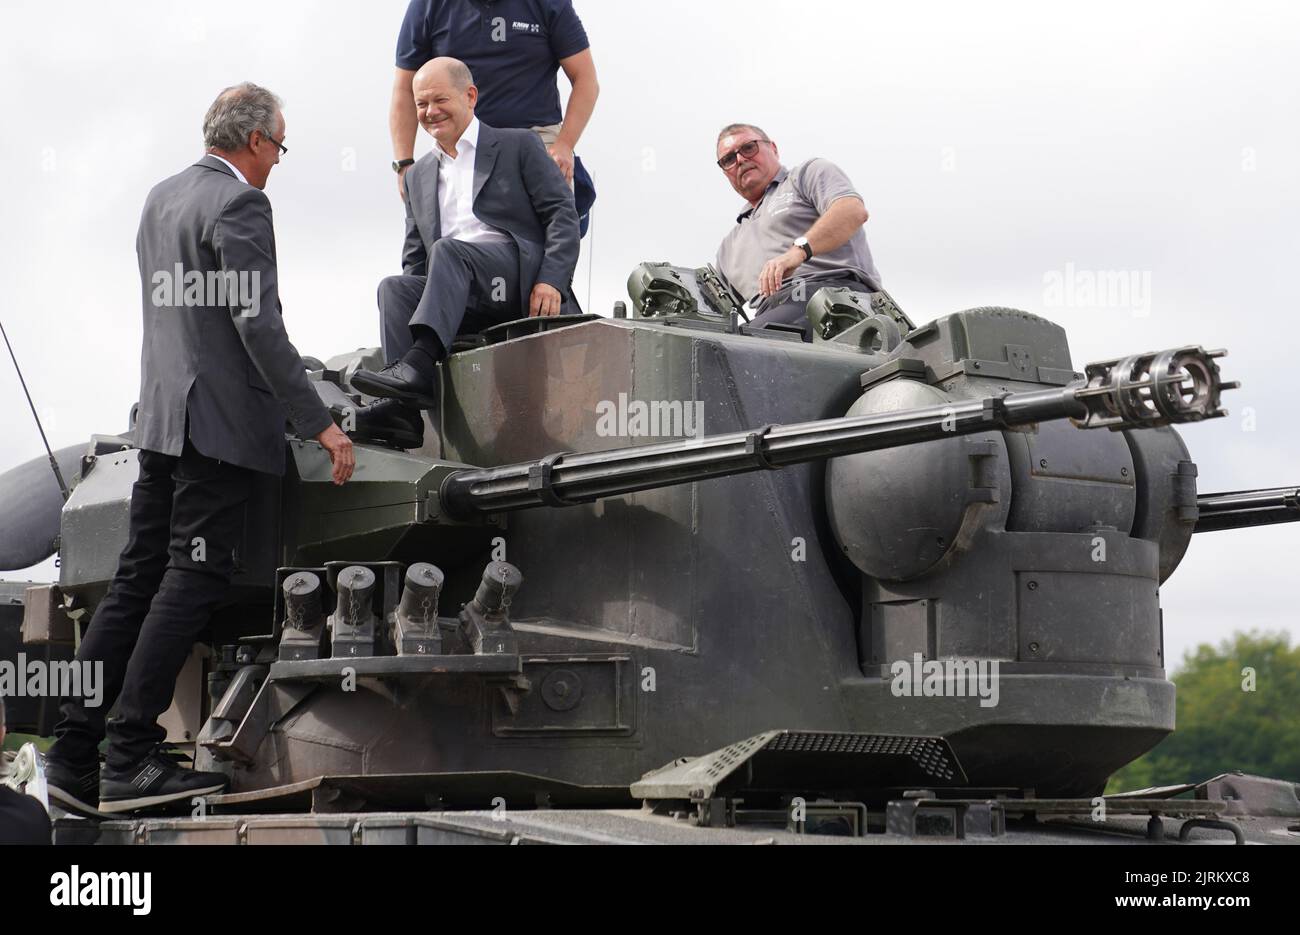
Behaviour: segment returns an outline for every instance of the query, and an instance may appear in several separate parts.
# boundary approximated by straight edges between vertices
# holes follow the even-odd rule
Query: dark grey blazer
[[[331,423],[330,415],[307,379],[304,363],[285,333],[277,288],[276,254],[270,202],[263,192],[239,181],[225,164],[210,155],[154,187],[146,199],[136,243],[143,291],[143,344],[136,442],[143,449],[176,456],[181,454],[186,432],[199,452],[216,459],[271,474],[283,474],[286,415],[303,438],[315,437]],[[208,288],[222,272],[244,276],[245,296],[257,285],[257,305],[241,306],[237,279],[227,294],[228,305],[215,304],[219,295]],[[204,288],[191,290],[188,304],[181,284],[176,283],[178,267],[182,275],[201,274]]]
[[[565,299],[569,311],[579,311],[570,288],[579,253],[579,228],[573,193],[538,136],[531,130],[494,128],[480,122],[474,173],[473,214],[485,223],[509,234],[519,249],[520,308],[526,309],[533,285],[541,281],[556,288]],[[404,176],[407,193],[406,237],[402,256],[403,272],[409,275],[427,275],[427,258],[430,245],[441,237],[438,190],[439,181],[437,148],[420,159]]]

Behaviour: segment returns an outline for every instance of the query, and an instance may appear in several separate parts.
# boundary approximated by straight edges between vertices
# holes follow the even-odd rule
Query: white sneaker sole
[[[87,803],[80,800],[58,787],[51,785],[47,785],[47,793],[50,799],[56,803],[67,812],[93,818],[103,817],[104,813]]]
[[[225,783],[168,794],[107,801],[101,801],[100,812],[111,814],[158,806],[188,799],[192,797],[206,795],[221,792],[225,787]]]

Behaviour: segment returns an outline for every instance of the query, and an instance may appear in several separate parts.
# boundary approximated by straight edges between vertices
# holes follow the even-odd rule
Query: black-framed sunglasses
[[[761,143],[771,143],[771,140],[753,140],[745,142],[716,161],[721,170],[727,171],[734,167],[740,155],[750,160],[756,154]]]

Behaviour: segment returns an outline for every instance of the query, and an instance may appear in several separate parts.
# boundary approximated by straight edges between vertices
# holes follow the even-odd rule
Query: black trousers
[[[401,358],[413,345],[411,325],[422,325],[433,329],[447,350],[458,333],[475,333],[493,325],[517,319],[528,312],[520,307],[519,289],[518,250],[514,243],[483,243],[441,239],[434,242],[429,252],[426,276],[403,275],[387,277],[379,284],[378,297],[381,321],[381,346],[387,365]]]
[[[128,541],[107,594],[99,604],[77,652],[76,660],[102,664],[103,705],[88,708],[82,699],[65,699],[50,757],[82,765],[94,759],[99,742],[108,735],[108,766],[126,770],[166,738],[156,719],[171,705],[176,680],[196,639],[227,594],[234,569],[233,552],[242,538],[246,507],[256,475],[253,471],[203,456],[187,438],[180,458],[143,450],[139,451],[139,475],[132,492]],[[117,703],[116,718],[106,724],[107,712]]]

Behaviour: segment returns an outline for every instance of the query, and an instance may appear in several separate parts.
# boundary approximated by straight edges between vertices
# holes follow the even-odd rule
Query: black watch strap
[[[414,164],[415,160],[411,157],[406,159],[399,160],[392,162],[392,167],[395,172],[400,172],[401,169]]]

